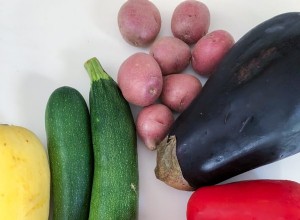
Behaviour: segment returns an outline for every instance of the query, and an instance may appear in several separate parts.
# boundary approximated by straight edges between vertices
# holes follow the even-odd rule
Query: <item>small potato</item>
[[[138,106],[147,106],[154,103],[160,95],[162,90],[163,80],[161,70],[158,64],[154,58],[150,55],[146,53],[141,52],[137,52],[126,59],[121,65],[118,72],[117,81],[120,88],[125,99],[129,102]]]
[[[132,45],[141,47],[146,46],[155,40],[160,30],[161,26],[161,16],[159,11],[157,7],[151,2],[147,0],[127,0],[121,7],[118,13],[118,24],[120,32],[122,36],[126,41]]]
[[[146,146],[148,148],[151,150],[155,150],[157,146],[163,139],[167,134],[167,133],[174,121],[174,117],[172,112],[169,108],[162,104],[158,103],[145,107],[138,113],[136,123],[137,132],[139,136]]]
[[[177,73],[182,71],[189,65],[191,56],[191,51],[189,45],[188,45],[183,41],[177,38],[170,36],[165,36],[157,40],[151,45],[150,49],[150,53],[156,60],[160,66],[163,75],[166,75],[172,73]]]
[[[192,75],[184,73],[179,73],[181,74],[171,74],[164,77],[163,88],[161,95],[161,99],[162,103],[169,107],[172,110],[179,112],[183,112],[200,92],[202,88],[202,84],[198,78]]]
[[[207,33],[210,25],[210,13],[208,7],[203,3],[199,1],[195,0],[185,0],[178,5],[173,12],[171,20],[171,29],[174,36],[182,40],[188,44],[194,44],[202,37]]]
[[[192,66],[195,71],[201,75],[207,76],[211,74],[217,66],[224,56],[234,44],[234,39],[231,34],[224,30],[217,30],[208,34],[199,40],[196,44],[192,50]]]

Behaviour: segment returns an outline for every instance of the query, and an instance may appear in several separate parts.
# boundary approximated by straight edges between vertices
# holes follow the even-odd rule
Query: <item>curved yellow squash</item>
[[[42,144],[35,134],[25,128],[16,126],[4,125],[0,125],[0,220],[47,220],[49,216],[50,190],[50,173],[48,160],[46,152]]]

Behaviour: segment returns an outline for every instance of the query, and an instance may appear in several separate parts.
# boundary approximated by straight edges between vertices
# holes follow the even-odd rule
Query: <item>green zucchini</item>
[[[91,81],[90,96],[89,95],[92,134],[94,154],[94,178],[92,192],[89,220],[133,220],[137,218],[138,200],[138,171],[136,131],[132,113],[129,104],[124,98],[116,82],[105,72],[96,58],[91,58],[84,65],[90,77]]]
[[[92,141],[90,125],[90,117],[88,107],[82,95],[76,89],[65,86],[57,89],[51,94],[46,107],[45,120],[45,125],[47,137],[47,144],[50,163],[53,204],[53,220],[84,220],[88,219],[93,177],[93,158]]]

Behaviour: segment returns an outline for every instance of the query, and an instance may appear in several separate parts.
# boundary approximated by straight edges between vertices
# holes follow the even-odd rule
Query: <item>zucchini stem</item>
[[[99,61],[96,57],[94,57],[85,62],[84,66],[87,71],[92,82],[97,81],[101,79],[108,79],[110,78],[108,74],[105,71],[101,65]]]

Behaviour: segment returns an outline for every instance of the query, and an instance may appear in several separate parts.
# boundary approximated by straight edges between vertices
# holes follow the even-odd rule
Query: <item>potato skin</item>
[[[224,30],[217,30],[208,34],[199,40],[195,45],[192,50],[192,57],[191,62],[194,70],[201,75],[210,75],[214,70],[224,56],[229,50],[233,45],[235,41],[234,40],[230,33]]]
[[[172,73],[177,73],[182,71],[189,65],[191,56],[191,51],[189,45],[187,44],[183,41],[179,39],[172,36],[164,36],[157,40],[151,45],[149,53],[153,56],[160,66],[163,75],[171,74]]]
[[[178,112],[183,112],[200,92],[202,88],[202,84],[198,78],[190,74],[185,73],[182,73],[178,74],[171,74],[164,77],[163,88],[161,95],[161,99],[162,103],[169,107],[170,109],[175,111]]]
[[[157,100],[161,93],[163,84],[163,80],[161,70],[158,64],[154,58],[150,55],[146,53],[142,52],[137,52],[126,59],[121,65],[118,72],[117,81],[120,88],[125,99],[129,102],[138,106],[147,106],[154,103]]]
[[[208,7],[203,3],[199,1],[195,0],[185,0],[178,5],[173,12],[171,20],[171,29],[174,36],[182,40],[188,44],[194,44],[202,37],[207,33],[210,25],[210,13]]]
[[[174,117],[172,112],[167,106],[157,103],[152,105],[145,107],[138,113],[136,123],[137,133],[148,149],[155,150],[158,143],[160,143],[167,133],[174,121]]]
[[[118,13],[118,24],[120,32],[122,36],[129,44],[140,47],[146,46],[155,40],[160,30],[161,26],[161,16],[159,11],[157,7],[151,2],[147,0],[127,0],[121,7]]]

